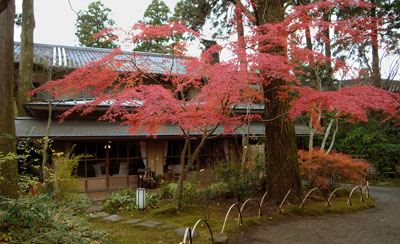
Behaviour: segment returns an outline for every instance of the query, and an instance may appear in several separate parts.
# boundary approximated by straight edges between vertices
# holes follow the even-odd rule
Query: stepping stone
[[[179,228],[175,230],[174,233],[182,237],[184,237],[186,229],[187,228]],[[200,236],[199,235],[197,231],[195,230],[196,231],[192,232],[192,238],[196,238]]]
[[[214,235],[213,233],[214,243],[215,244],[224,244],[228,243],[228,238],[226,234],[215,233]]]
[[[92,213],[99,212],[103,211],[103,207],[99,205],[93,205],[89,207],[85,210],[85,213]]]
[[[149,221],[140,222],[142,223],[137,224],[137,226],[141,226],[151,228],[153,228],[157,226],[162,224],[162,222],[160,222],[148,220]]]
[[[123,218],[117,215],[113,215],[103,218],[104,221],[115,222],[121,221],[122,219]]]
[[[110,216],[109,214],[102,212],[97,212],[99,213],[90,214],[90,217],[93,219],[97,218]]]
[[[136,224],[142,221],[141,219],[131,219],[126,221],[123,223],[130,224]]]
[[[164,229],[170,229],[177,228],[175,226],[171,225],[163,225],[159,226],[159,228]]]

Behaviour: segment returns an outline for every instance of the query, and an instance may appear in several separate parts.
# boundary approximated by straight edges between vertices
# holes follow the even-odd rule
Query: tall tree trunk
[[[236,27],[236,29],[238,37],[238,48],[239,46],[238,54],[240,62],[240,69],[242,70],[246,70],[247,68],[246,51],[246,45],[244,33],[243,12],[243,7],[240,2],[241,1],[235,0],[233,0],[235,13]],[[249,123],[251,122],[248,122],[248,126],[246,132],[243,133],[242,138],[242,147],[241,170],[241,176],[245,176],[245,166],[247,162],[248,158],[248,154],[249,148],[248,149],[249,139]],[[250,111],[249,112],[250,107],[248,107],[246,116],[247,115],[248,115]]]
[[[26,93],[33,89],[32,81],[33,69],[33,56],[34,54],[33,33],[35,26],[33,4],[33,0],[23,0],[22,24],[21,39],[21,47],[19,67],[18,93],[17,98],[18,116],[25,117],[25,112],[23,106],[23,104],[31,101],[31,97]]]
[[[373,84],[375,87],[382,88],[381,76],[380,71],[380,60],[379,56],[378,37],[378,28],[377,23],[374,19],[371,36],[372,54],[372,72],[373,70],[372,78]],[[374,7],[370,9],[370,14],[373,19],[377,17],[376,12],[377,11],[376,7]],[[373,0],[370,2],[375,5],[377,1]]]
[[[330,60],[332,56],[331,49],[331,43],[330,32],[329,25],[324,31],[324,35],[326,39],[325,42],[325,57],[329,59],[328,60],[326,64],[327,66],[327,68],[324,79],[329,80],[331,79],[327,79],[332,76],[332,65]],[[329,22],[330,22],[330,14],[329,10],[328,10],[324,12],[323,17],[324,21]],[[324,88],[328,88],[330,84],[325,84],[328,86]]]
[[[264,92],[264,96],[269,102],[265,102],[265,112],[264,116],[266,122],[265,126],[266,140],[266,157],[267,189],[274,199],[279,200],[283,199],[288,190],[291,189],[301,194],[301,184],[299,174],[299,169],[297,155],[297,149],[294,125],[288,115],[289,105],[287,101],[281,101],[278,97],[277,91],[282,85],[286,85],[286,81],[279,79],[272,79],[270,84],[263,86]],[[260,0],[256,2],[256,16],[258,25],[280,22],[284,19],[284,13],[283,9],[286,2],[285,0]],[[283,46],[278,52],[285,49]]]
[[[14,143],[15,132],[13,102],[14,100],[13,94],[14,75],[14,45],[13,41],[14,29],[14,23],[15,5],[14,0],[11,0],[4,11],[0,13],[0,24],[1,28],[0,35],[0,106],[0,149],[4,154],[15,153],[16,149]],[[18,168],[16,160],[10,160],[5,162],[1,165],[0,184],[0,195],[13,198],[17,197],[19,193],[18,178]]]

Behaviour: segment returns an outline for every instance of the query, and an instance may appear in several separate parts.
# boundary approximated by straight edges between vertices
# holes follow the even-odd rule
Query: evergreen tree
[[[103,30],[109,28],[113,26],[115,22],[109,16],[112,10],[106,7],[100,1],[96,1],[88,5],[88,10],[85,11],[81,10],[78,13],[78,17],[76,23],[76,30],[75,34],[78,38],[80,45],[88,47],[109,48],[115,48],[117,45],[113,41],[108,39],[104,37],[98,38],[94,38],[93,35],[98,33]],[[107,36],[109,38],[113,36]]]
[[[33,61],[34,51],[33,34],[35,26],[34,13],[33,5],[34,1],[32,0],[24,0],[23,3],[22,24],[21,41],[21,47],[19,67],[18,92],[17,96],[17,100],[18,116],[23,117],[25,116],[25,111],[22,105],[31,101],[31,97],[27,93],[33,89],[32,77],[33,75]]]
[[[1,111],[0,116],[0,195],[13,198],[17,197],[19,193],[18,178],[18,166],[16,160],[12,160],[12,155],[15,155],[15,146],[14,142],[15,132],[13,102],[14,65],[13,56],[14,19],[15,11],[15,4],[14,0],[9,1],[0,1],[0,24],[2,27],[2,31],[0,31],[0,104]]]
[[[169,13],[170,15],[170,10],[163,0],[152,0],[151,4],[147,8],[144,13],[144,19],[138,22],[143,23],[147,25],[154,26],[159,26],[168,24],[170,20]],[[157,38],[159,39],[154,39],[143,41],[142,40],[134,50],[137,51],[149,52],[158,53],[163,53],[168,52],[168,47],[170,43],[170,38]]]

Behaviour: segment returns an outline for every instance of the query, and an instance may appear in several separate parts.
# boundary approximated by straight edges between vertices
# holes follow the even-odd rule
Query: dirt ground
[[[370,187],[370,193],[374,197],[377,208],[355,213],[342,215],[335,215],[316,217],[296,218],[295,220],[281,223],[267,224],[257,227],[240,235],[236,239],[229,243],[242,244],[295,244],[305,243],[309,244],[330,243],[369,243],[374,244],[383,243],[387,244],[396,243],[400,243],[400,188],[380,187]]]

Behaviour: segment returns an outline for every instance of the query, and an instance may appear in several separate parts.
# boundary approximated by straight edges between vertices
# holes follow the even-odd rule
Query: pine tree
[[[138,23],[143,23],[150,26],[159,26],[168,24],[170,20],[169,13],[170,15],[170,10],[163,0],[152,0],[151,4],[147,8],[144,13],[144,18]],[[134,50],[137,51],[149,52],[158,53],[163,53],[168,52],[170,41],[171,38],[166,37],[164,38],[160,38],[141,41]]]
[[[85,11],[81,10],[78,13],[78,17],[76,23],[76,30],[75,34],[78,38],[80,45],[88,47],[109,48],[115,48],[117,45],[111,40],[112,34],[106,37],[95,38],[92,36],[98,33],[113,26],[116,23],[109,16],[112,10],[106,7],[100,1],[96,1],[88,5],[88,10]]]

